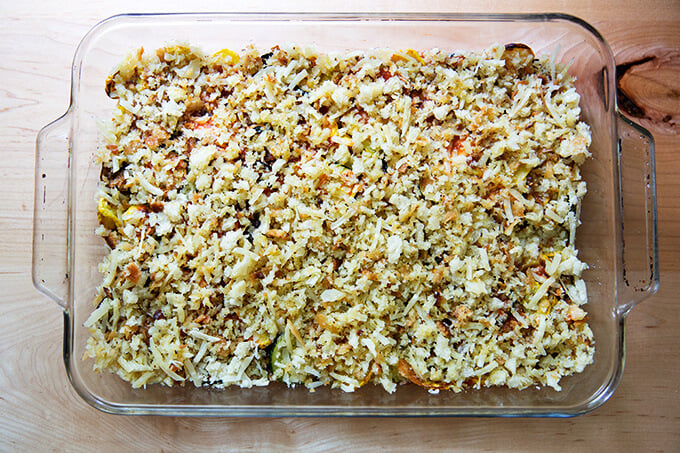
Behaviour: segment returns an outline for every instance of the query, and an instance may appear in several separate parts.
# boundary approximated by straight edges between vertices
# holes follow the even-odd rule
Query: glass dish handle
[[[34,287],[58,303],[62,308],[66,309],[69,286],[68,263],[68,180],[70,172],[71,120],[69,111],[63,116],[46,126],[39,132],[36,144],[33,246],[32,276]]]
[[[622,262],[619,288],[619,312],[625,315],[632,307],[657,291],[659,284],[656,193],[654,147],[653,137],[646,129],[632,122],[619,113],[617,122],[618,134],[618,159],[622,244]]]

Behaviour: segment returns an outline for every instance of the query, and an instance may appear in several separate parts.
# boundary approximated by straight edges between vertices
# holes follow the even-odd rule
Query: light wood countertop
[[[636,307],[626,320],[626,369],[617,391],[608,402],[590,414],[570,419],[495,419],[451,418],[418,419],[324,418],[197,418],[112,416],[95,410],[80,399],[68,382],[62,358],[62,310],[35,290],[30,279],[35,142],[39,129],[62,114],[68,106],[71,60],[80,39],[96,22],[118,13],[200,10],[283,10],[284,4],[272,1],[186,4],[156,0],[143,3],[126,0],[111,2],[77,0],[51,3],[27,0],[0,3],[0,263],[0,411],[0,451],[141,450],[145,451],[286,450],[396,450],[433,451],[447,450],[594,451],[680,451],[680,309],[680,4],[677,0],[529,1],[509,5],[493,0],[477,2],[424,1],[415,3],[402,0],[366,2],[287,2],[289,10],[370,11],[564,12],[575,15],[594,25],[610,44],[618,65],[630,63],[621,80],[621,93],[632,101],[625,105],[632,119],[652,132],[656,142],[659,247],[661,286],[657,294]]]

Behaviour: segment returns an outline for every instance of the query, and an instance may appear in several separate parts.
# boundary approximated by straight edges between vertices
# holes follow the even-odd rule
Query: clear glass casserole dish
[[[115,16],[98,24],[83,39],[75,55],[72,71],[71,104],[66,114],[41,130],[37,141],[33,257],[34,286],[64,308],[64,360],[71,383],[86,402],[103,411],[123,414],[191,415],[195,416],[332,415],[424,416],[429,415],[539,416],[574,416],[601,406],[613,394],[624,369],[624,317],[634,305],[656,291],[659,282],[657,251],[654,145],[650,133],[625,119],[616,108],[615,63],[608,45],[594,28],[577,18],[559,14],[506,15],[458,14],[172,14]],[[103,91],[107,75],[129,50],[142,46],[152,49],[178,39],[212,52],[225,47],[240,49],[252,43],[262,50],[281,43],[313,44],[323,51],[384,47],[424,49],[481,50],[494,43],[525,43],[537,53],[556,54],[558,61],[572,62],[569,72],[576,76],[583,117],[592,128],[591,158],[582,169],[589,191],[583,203],[577,241],[581,259],[591,266],[584,275],[590,299],[587,308],[596,343],[595,361],[582,373],[563,379],[560,393],[549,388],[521,390],[492,389],[432,395],[420,387],[408,384],[392,395],[377,387],[365,387],[352,394],[320,387],[314,394],[303,388],[287,388],[281,384],[249,389],[206,390],[190,386],[174,388],[155,386],[136,390],[113,374],[95,374],[91,362],[82,360],[88,333],[83,324],[91,312],[93,297],[101,276],[96,268],[105,253],[104,242],[93,233],[97,225],[95,191],[101,170],[93,157],[100,137],[95,119],[107,118],[115,105]]]

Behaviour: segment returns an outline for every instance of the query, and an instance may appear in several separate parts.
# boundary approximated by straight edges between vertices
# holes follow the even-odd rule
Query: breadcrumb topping
[[[589,155],[590,131],[580,118],[579,97],[565,68],[517,43],[476,52],[370,50],[331,54],[300,46],[276,46],[265,53],[250,46],[239,53],[226,49],[209,56],[186,44],[132,52],[106,82],[107,95],[117,101],[117,110],[106,127],[98,154],[102,167],[98,196],[99,233],[110,248],[100,267],[103,276],[87,326],[91,332],[85,357],[94,359],[95,370],[110,370],[136,387],[154,383],[219,387],[266,385],[274,380],[311,389],[327,384],[350,392],[371,382],[393,393],[399,384],[410,382],[433,391],[502,386],[521,389],[536,384],[559,389],[560,378],[583,370],[594,358],[593,336],[587,322],[587,292],[574,242],[581,201],[587,191],[578,169]]]

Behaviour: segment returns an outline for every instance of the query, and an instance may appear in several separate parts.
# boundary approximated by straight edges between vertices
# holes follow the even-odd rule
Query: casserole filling
[[[349,392],[371,382],[393,393],[400,383],[411,382],[433,391],[502,386],[517,388],[539,385],[560,389],[560,378],[581,371],[593,360],[593,337],[583,307],[588,299],[575,244],[580,203],[587,190],[578,168],[589,155],[590,130],[580,119],[579,97],[564,66],[538,57],[525,45],[515,44],[474,52],[370,50],[331,54],[300,46],[275,47],[264,54],[251,46],[240,53],[225,49],[210,56],[184,44],[130,54],[106,83],[107,94],[117,101],[117,111],[104,126],[97,214],[108,251],[100,266],[103,276],[91,315],[85,324],[91,332],[85,357],[94,359],[95,370],[111,370],[136,387],[154,383],[219,387],[266,385],[276,380],[313,389],[326,384]]]

